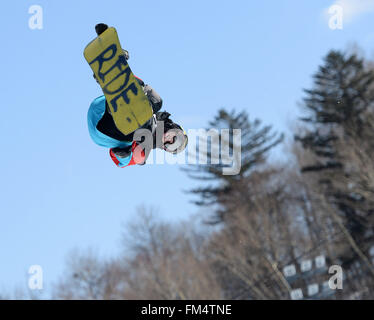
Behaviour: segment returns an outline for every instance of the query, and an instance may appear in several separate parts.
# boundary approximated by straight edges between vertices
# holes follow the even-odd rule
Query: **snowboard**
[[[95,75],[103,91],[116,127],[125,135],[132,133],[147,122],[153,115],[152,108],[140,85],[134,76],[123,54],[116,29],[112,27],[109,27],[86,46],[84,50],[84,56]]]

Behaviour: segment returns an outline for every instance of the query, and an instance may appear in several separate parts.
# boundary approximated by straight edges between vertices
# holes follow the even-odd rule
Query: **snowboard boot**
[[[100,23],[95,26],[95,30],[98,36],[103,33],[107,28],[108,30],[108,25],[107,25],[103,23]]]

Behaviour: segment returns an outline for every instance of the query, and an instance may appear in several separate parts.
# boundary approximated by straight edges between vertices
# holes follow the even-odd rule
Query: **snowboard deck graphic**
[[[114,27],[110,27],[88,44],[84,50],[84,56],[94,73],[102,89],[107,101],[114,121],[117,128],[125,135],[130,134],[147,122],[151,118],[153,113],[149,102],[140,85],[134,76],[122,52],[122,48],[120,44],[117,32]]]

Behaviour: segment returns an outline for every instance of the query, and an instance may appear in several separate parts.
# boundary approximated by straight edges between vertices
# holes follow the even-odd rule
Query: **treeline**
[[[176,225],[159,221],[151,208],[139,208],[139,221],[123,230],[123,254],[112,260],[102,260],[92,252],[82,252],[71,255],[64,278],[54,287],[53,298],[60,299],[290,299],[293,290],[300,288],[306,298],[357,299],[374,299],[374,267],[370,249],[374,243],[374,73],[371,62],[354,53],[330,51],[313,77],[313,86],[304,92],[301,117],[294,129],[294,138],[285,144],[282,136],[258,120],[251,121],[246,112],[220,110],[208,127],[215,128],[240,128],[242,132],[241,173],[234,176],[222,175],[222,164],[192,166],[185,171],[191,178],[201,180],[200,187],[190,191],[197,205],[206,208],[207,215],[202,222],[193,219]],[[324,296],[320,285],[318,294],[308,298],[307,289],[310,284],[320,284],[328,278],[328,272],[304,275],[299,265],[304,261],[321,255],[326,258],[326,266],[341,265],[344,276],[343,289]],[[274,164],[268,160],[269,151],[282,144],[286,145],[288,163]],[[291,281],[284,273],[284,267],[295,265],[297,275]],[[226,141],[232,150],[232,141]]]

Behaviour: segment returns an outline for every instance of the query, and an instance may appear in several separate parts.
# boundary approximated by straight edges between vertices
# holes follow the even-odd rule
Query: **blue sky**
[[[301,100],[303,88],[310,86],[311,77],[329,49],[344,49],[355,41],[372,59],[374,46],[373,1],[337,1],[346,7],[347,20],[342,30],[330,30],[324,10],[336,2],[323,0],[203,1],[146,0],[142,1],[40,1],[7,1],[2,3],[0,14],[2,25],[1,76],[0,159],[0,291],[26,286],[28,266],[35,264],[43,266],[45,291],[62,275],[66,254],[73,248],[93,247],[102,255],[115,255],[119,249],[121,223],[135,219],[136,207],[142,204],[157,206],[160,210],[160,218],[175,221],[188,217],[199,210],[188,201],[192,198],[182,191],[196,185],[176,166],[166,164],[118,169],[109,158],[108,151],[91,142],[87,131],[86,114],[91,101],[101,93],[83,56],[84,46],[95,37],[94,25],[101,21],[116,27],[123,47],[129,50],[132,71],[156,89],[164,100],[164,108],[187,129],[204,127],[220,107],[246,109],[252,118],[259,118],[279,131],[286,131],[289,122],[297,118],[297,102]],[[43,7],[43,30],[31,30],[28,25],[30,6],[35,4]]]

